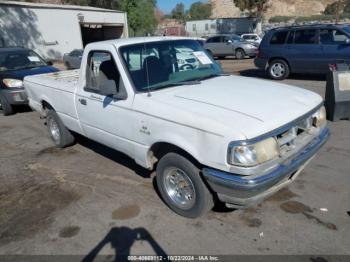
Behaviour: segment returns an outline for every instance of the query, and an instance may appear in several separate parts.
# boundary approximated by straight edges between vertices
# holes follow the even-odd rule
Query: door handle
[[[83,105],[87,105],[87,103],[86,99],[78,99],[79,102]]]

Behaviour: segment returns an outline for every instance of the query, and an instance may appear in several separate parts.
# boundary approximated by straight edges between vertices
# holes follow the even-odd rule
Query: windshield
[[[345,31],[349,34],[350,34],[350,26],[344,26],[343,29]]]
[[[26,51],[14,51],[4,52],[0,53],[0,70],[1,72],[5,71],[16,70],[32,68],[37,67],[45,66],[47,65],[45,61],[38,55],[34,52],[29,50],[24,50]]]
[[[217,76],[223,74],[220,66],[210,57],[196,40],[176,40],[174,41],[165,41],[153,42],[122,47],[120,50],[135,87],[139,91],[154,90],[167,87],[185,84],[190,81],[195,81]]]

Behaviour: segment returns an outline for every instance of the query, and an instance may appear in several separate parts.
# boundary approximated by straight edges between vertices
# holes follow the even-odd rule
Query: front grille
[[[312,116],[310,116],[300,121],[294,126],[287,130],[276,136],[277,141],[280,148],[280,155],[283,156],[307,144],[312,139],[313,135],[313,130],[317,129],[313,125],[313,120]]]
[[[188,63],[195,63],[196,61],[196,59],[195,58],[192,58],[184,60]]]

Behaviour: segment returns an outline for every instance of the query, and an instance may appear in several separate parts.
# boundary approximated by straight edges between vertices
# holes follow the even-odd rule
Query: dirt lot
[[[75,146],[62,150],[54,148],[37,113],[25,110],[10,117],[0,117],[0,254],[74,254],[94,256],[98,254],[194,254],[304,254],[312,255],[343,254],[350,255],[350,195],[349,191],[350,179],[350,121],[330,123],[332,138],[293,184],[258,206],[250,209],[231,211],[218,207],[203,218],[191,220],[180,217],[171,212],[163,203],[155,191],[154,187],[153,174],[134,164],[131,159],[115,151],[81,137]],[[263,72],[255,70],[251,60],[237,61],[233,59],[220,60],[225,71],[246,76],[264,77]],[[321,77],[292,76],[286,83],[297,85],[324,94],[326,81]]]

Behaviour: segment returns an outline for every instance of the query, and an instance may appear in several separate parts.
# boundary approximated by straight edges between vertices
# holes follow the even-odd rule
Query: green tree
[[[348,2],[348,4],[347,2],[344,8],[343,13],[344,14],[349,14],[350,12],[350,0]]]
[[[182,23],[185,22],[186,18],[185,7],[183,3],[177,3],[175,7],[171,12],[171,17]]]
[[[242,11],[248,10],[250,14],[255,16],[262,17],[263,13],[264,12],[265,12],[269,5],[269,0],[233,0],[234,4]]]
[[[334,3],[327,5],[326,9],[324,10],[324,14],[327,15],[334,15],[336,14],[337,4],[335,1]]]
[[[196,2],[192,4],[188,12],[189,19],[192,20],[199,20],[206,19],[210,18],[212,10],[212,8],[210,4],[200,2]]]
[[[155,14],[156,6],[156,0],[119,0],[118,3],[118,8],[123,11],[127,12],[129,28],[130,28],[134,36],[139,35],[143,35],[147,33],[152,33],[155,29],[157,22]]]

